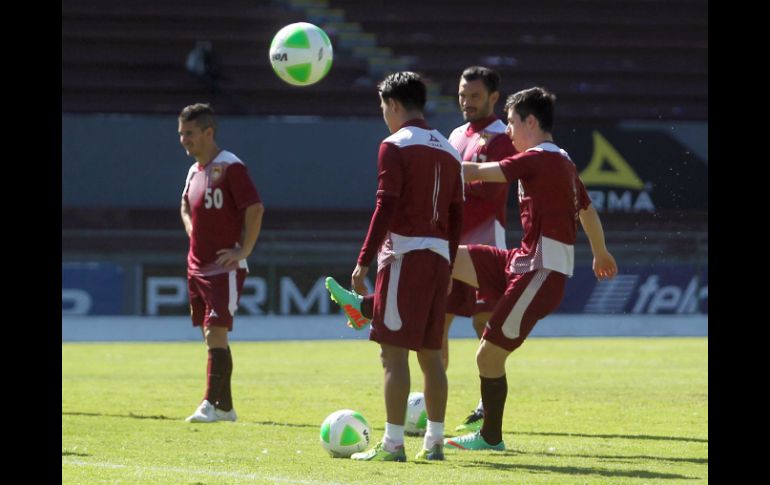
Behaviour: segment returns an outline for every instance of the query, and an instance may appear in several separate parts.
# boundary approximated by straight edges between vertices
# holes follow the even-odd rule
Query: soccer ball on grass
[[[358,412],[348,409],[342,409],[331,414],[323,421],[320,431],[320,441],[324,449],[334,458],[347,458],[355,452],[364,451],[369,445],[371,433],[371,429],[366,419]]]

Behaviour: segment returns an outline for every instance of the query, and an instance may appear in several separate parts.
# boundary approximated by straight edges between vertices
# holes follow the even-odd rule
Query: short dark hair
[[[554,119],[554,108],[556,96],[540,86],[527,89],[523,90],[509,96],[506,101],[505,106],[506,113],[513,108],[515,112],[523,120],[531,114],[537,119],[542,130],[548,132],[552,131]]]
[[[407,71],[394,73],[389,75],[382,81],[377,86],[380,96],[384,99],[394,99],[398,101],[408,110],[416,110],[423,111],[427,99],[426,86],[418,73]]]
[[[214,129],[214,133],[216,134],[217,124],[214,115],[213,108],[207,103],[195,103],[184,108],[179,115],[179,120],[185,122],[196,121],[197,126],[203,130],[211,127]]]
[[[464,70],[461,76],[464,80],[469,81],[482,80],[485,86],[490,94],[498,91],[500,83],[500,75],[495,71],[486,67],[480,66],[471,66]]]

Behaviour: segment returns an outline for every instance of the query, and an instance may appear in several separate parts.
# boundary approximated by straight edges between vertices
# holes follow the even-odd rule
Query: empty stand
[[[558,95],[560,121],[591,122],[625,119],[707,120],[708,116],[708,17],[706,0],[572,0],[499,2],[495,0],[461,1],[457,0],[429,1],[394,0],[383,3],[354,0],[328,0],[328,7],[391,53],[396,60],[439,84],[440,94],[455,97],[459,73],[468,65],[481,64],[496,68],[503,75],[502,93],[507,94],[532,85],[546,86]],[[288,23],[308,20],[308,11],[288,8],[292,2],[231,0],[212,2],[198,0],[130,1],[66,0],[62,6],[62,110],[70,112],[174,113],[193,100],[211,100],[221,114],[272,115],[379,116],[377,102],[371,98],[381,73],[372,72],[371,64],[340,45],[335,22],[317,21],[326,28],[335,46],[335,64],[328,77],[314,87],[298,88],[284,84],[273,73],[268,61],[269,42],[276,31]],[[200,39],[211,42],[222,69],[216,84],[197,78],[185,69],[186,56]]]

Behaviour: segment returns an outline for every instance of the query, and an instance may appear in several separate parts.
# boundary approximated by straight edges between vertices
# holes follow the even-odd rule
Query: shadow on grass
[[[115,417],[120,418],[143,419],[168,420],[175,421],[182,421],[184,418],[174,417],[170,417],[163,415],[142,415],[133,413],[123,414],[91,413],[93,412],[62,412],[62,415],[75,416],[98,417]],[[238,420],[241,422],[249,423],[258,425],[303,428],[317,428],[320,426],[313,424],[283,423],[271,421],[246,421]]]
[[[635,460],[665,461],[674,462],[681,462],[697,464],[708,464],[708,458],[692,458],[670,457],[656,456],[634,455],[602,455],[580,454],[543,453],[519,451],[512,450],[513,454],[548,457],[559,457],[594,458],[629,462]]]
[[[174,418],[161,415],[143,415],[131,413],[127,414],[114,414],[98,413],[76,412],[62,412],[62,415],[77,416],[102,417],[117,417],[121,418],[144,419],[169,420],[176,420],[179,418]]]
[[[257,422],[252,422],[253,424],[269,426],[291,427],[302,428],[320,428],[320,425],[303,424],[293,423],[282,423],[270,421],[255,421]]]
[[[81,456],[79,457],[91,456],[90,454],[86,453],[78,452],[74,451],[62,450],[62,456]]]
[[[557,466],[495,463],[485,462],[474,462],[470,463],[458,463],[464,467],[473,467],[494,469],[501,471],[520,472],[526,470],[537,473],[550,473],[566,475],[594,475],[606,477],[620,477],[635,478],[658,479],[697,479],[700,477],[689,477],[684,475],[669,473],[662,473],[643,470],[614,470],[591,467]]]
[[[613,438],[637,440],[650,440],[673,441],[697,442],[708,443],[708,439],[687,437],[665,436],[643,435],[600,434],[567,433],[559,432],[520,432],[516,431],[511,434],[543,436],[587,437],[590,438]]]

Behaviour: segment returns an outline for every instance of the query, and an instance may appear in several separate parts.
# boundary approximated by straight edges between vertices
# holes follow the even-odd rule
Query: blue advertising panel
[[[576,265],[574,276],[568,279],[562,303],[555,313],[567,314],[691,315],[708,315],[708,268],[685,264],[625,265],[621,263],[621,273],[611,280],[598,281],[588,265]],[[324,315],[340,313],[338,306],[330,302],[324,283],[325,276],[330,275],[345,283],[349,277],[349,267],[326,264],[309,264],[294,266],[276,265],[272,270],[265,266],[254,264],[250,269],[239,304],[238,314],[259,315]],[[146,264],[143,268],[144,283],[141,298],[142,313],[149,316],[170,315],[190,315],[184,267],[180,265]],[[369,286],[374,282],[370,276]]]
[[[89,262],[85,263],[62,263],[62,315],[118,315],[123,313],[124,283],[123,269],[119,265],[112,263],[104,263]]]
[[[590,266],[576,266],[573,277],[568,280],[563,301],[556,312],[565,313],[677,315],[708,314],[708,268],[691,265],[651,265],[623,268],[619,274],[611,280],[597,281]]]

